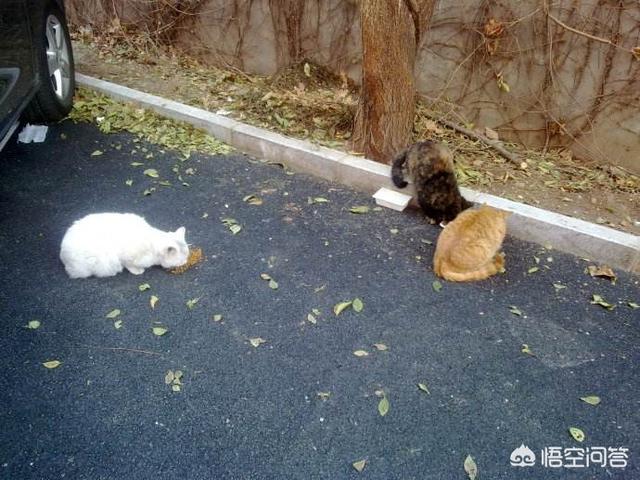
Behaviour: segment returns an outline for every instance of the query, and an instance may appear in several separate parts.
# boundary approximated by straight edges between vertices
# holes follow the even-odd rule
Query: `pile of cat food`
[[[186,263],[183,265],[169,270],[170,273],[175,274],[181,274],[188,270],[199,263],[203,261],[204,257],[203,253],[201,248],[196,247],[191,249]]]

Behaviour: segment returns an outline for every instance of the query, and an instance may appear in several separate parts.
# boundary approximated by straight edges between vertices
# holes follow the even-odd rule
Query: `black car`
[[[23,120],[33,123],[48,123],[58,121],[65,117],[72,108],[73,93],[75,88],[73,57],[70,38],[65,15],[63,0],[0,0],[0,151]]]

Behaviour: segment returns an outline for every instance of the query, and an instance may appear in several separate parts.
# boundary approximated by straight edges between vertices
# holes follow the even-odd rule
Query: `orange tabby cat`
[[[479,208],[465,210],[444,228],[438,239],[434,257],[434,270],[436,274],[449,281],[472,281],[485,279],[504,269],[504,253],[498,253],[506,233],[506,219],[509,213],[484,205]]]

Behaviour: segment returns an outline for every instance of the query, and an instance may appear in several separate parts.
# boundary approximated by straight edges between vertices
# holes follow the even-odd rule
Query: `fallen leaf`
[[[41,322],[37,320],[32,320],[28,322],[28,324],[24,327],[28,329],[33,329],[33,330],[37,329],[41,326]]]
[[[242,226],[238,224],[238,223],[235,219],[231,218],[224,218],[221,220],[224,225],[228,227],[232,234],[235,235],[241,231],[242,230]]]
[[[155,306],[159,299],[156,295],[152,295],[150,298],[150,305],[152,309],[155,309]]]
[[[130,165],[135,167],[142,166],[145,164],[141,162],[131,162]]]
[[[186,301],[186,305],[189,310],[193,309],[200,299],[200,297],[195,297],[197,298],[193,298]]]
[[[427,132],[432,132],[438,134],[443,133],[443,130],[439,127],[435,121],[429,119],[424,122],[424,127]]]
[[[383,397],[378,404],[378,411],[380,415],[380,416],[384,416],[388,413],[390,406],[389,402],[386,396],[383,396]]]
[[[600,397],[598,396],[592,396],[594,395],[590,396],[580,397],[580,399],[586,403],[587,403],[594,406],[598,405],[601,401]]]
[[[125,182],[126,185],[128,186],[132,186],[133,184],[133,180],[131,179],[127,179]]]
[[[513,314],[518,316],[522,316],[523,315],[521,310],[517,309],[519,308],[513,305],[509,307],[509,311]]]
[[[535,266],[536,267],[532,267],[527,270],[527,273],[530,274],[534,273],[539,271],[539,267]]]
[[[181,385],[179,384],[173,384],[171,387],[173,392],[180,392],[181,390]]]
[[[252,195],[248,195],[243,198],[243,201],[251,205],[256,205],[256,206],[264,204],[261,198],[255,195],[251,194]]]
[[[148,290],[152,287],[147,283],[145,283],[138,286],[139,291],[143,292],[144,291]]]
[[[54,369],[58,367],[63,363],[57,360],[50,360],[52,361],[47,361],[41,364],[48,369]]]
[[[352,302],[352,309],[358,313],[362,312],[364,305],[361,299],[359,298],[355,298]]]
[[[529,355],[534,356],[534,355],[530,348],[527,344],[522,344],[521,352]]]
[[[420,239],[421,243],[429,245],[431,245],[434,243],[430,240],[424,239]]]
[[[106,315],[106,318],[111,319],[115,318],[121,314],[121,312],[119,309],[115,309],[111,311]]]
[[[355,207],[351,207],[349,211],[352,213],[357,214],[364,214],[369,212],[369,207],[367,206],[353,206]]]
[[[152,188],[146,189],[143,192],[144,197],[145,196],[148,196],[152,194],[152,193],[156,191],[156,188],[154,187],[150,187]]]
[[[381,343],[374,343],[373,346],[379,351],[387,351],[388,349],[388,348],[385,344]]]
[[[346,302],[341,302],[335,305],[333,309],[334,312],[336,316],[352,305],[353,301],[344,301]]]
[[[357,350],[353,352],[354,355],[358,357],[364,357],[369,355],[369,353],[367,351],[363,350]]]
[[[580,429],[576,427],[570,427],[569,430],[570,435],[577,441],[579,442],[583,442],[585,440],[585,436],[584,432]]]
[[[313,307],[312,312],[315,316],[320,316],[321,313],[319,309],[315,308],[314,309]]]
[[[485,127],[484,132],[485,137],[486,137],[491,140],[499,140],[499,134],[494,130],[488,127]]]
[[[169,385],[170,384],[173,382],[174,378],[174,372],[170,370],[166,372],[165,379],[165,384]]]
[[[395,235],[399,233],[399,230],[396,228],[392,228],[391,230],[390,228],[390,233]]]
[[[330,201],[329,200],[323,197],[308,197],[308,199],[307,203],[311,205],[312,204],[316,204],[327,203]]]
[[[165,335],[168,331],[169,330],[165,327],[160,326],[156,326],[152,328],[152,330],[153,334],[157,336],[161,336]]]
[[[606,278],[612,281],[612,283],[616,283],[617,277],[613,271],[610,266],[605,265],[599,266],[591,265],[587,267],[588,273],[593,277],[597,277]]]
[[[263,273],[260,274],[261,279],[265,280],[266,281],[271,280],[272,278],[269,274]]]
[[[608,310],[612,310],[616,307],[615,306],[605,301],[602,296],[593,293],[592,298],[591,304],[599,305],[607,309]]]
[[[439,292],[441,291],[443,287],[441,283],[437,280],[434,280],[432,283],[432,287],[435,292]]]
[[[269,288],[274,289],[272,290],[277,290],[278,288],[278,284],[275,280],[271,279],[270,279],[268,283]]]
[[[559,283],[553,283],[553,285],[557,292],[558,291],[567,288],[566,286]]]
[[[427,385],[424,383],[418,383],[417,385],[419,389],[420,390],[430,395],[430,391],[428,389]]]
[[[305,76],[310,77],[311,77],[311,68],[309,64],[310,63],[305,62],[305,63],[303,67],[304,72]]]
[[[213,320],[214,322],[218,322],[222,321],[223,317],[221,314],[214,314],[213,316]]]
[[[158,178],[159,176],[159,175],[156,169],[154,169],[150,168],[143,171],[143,174],[149,177],[154,178]]]
[[[264,343],[266,343],[266,340],[265,340],[260,337],[256,337],[254,338],[249,338],[249,341],[252,346],[257,348],[259,346]]]
[[[465,459],[464,464],[464,469],[467,474],[469,478],[469,480],[475,480],[477,476],[478,472],[478,468],[475,461],[474,460],[469,454]]]
[[[640,308],[640,305],[634,302],[628,302],[627,304],[630,308],[635,309],[636,309]]]
[[[103,155],[104,152],[100,150],[96,150],[91,153],[91,156],[98,156]]]
[[[314,315],[310,313],[307,316],[307,320],[312,324],[317,324],[317,321]]]
[[[352,463],[353,468],[358,472],[361,473],[364,469],[366,465],[366,460],[364,459]]]
[[[322,400],[325,401],[330,397],[331,393],[332,392],[317,392],[317,396]]]

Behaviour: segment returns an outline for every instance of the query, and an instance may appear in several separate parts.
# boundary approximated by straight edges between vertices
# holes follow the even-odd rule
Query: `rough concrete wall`
[[[640,3],[636,0],[556,0],[549,12],[568,26],[614,42],[618,47],[592,40],[568,30],[547,17],[542,0],[503,1],[495,0],[440,0],[433,17],[431,27],[419,54],[415,73],[419,92],[438,103],[439,108],[455,112],[460,120],[497,129],[503,139],[511,139],[532,147],[569,146],[579,158],[617,164],[640,174],[640,60],[629,51],[640,44]],[[306,59],[345,73],[359,83],[361,54],[358,0],[171,0],[174,7],[187,4],[193,14],[172,17],[172,38],[177,45],[205,60],[234,66],[251,73],[271,74],[292,63]],[[163,14],[153,13],[150,0],[67,0],[71,18],[81,23],[105,21],[116,12],[123,23],[130,22],[152,30]]]
[[[305,59],[345,72],[356,77],[360,76],[360,34],[357,3],[343,0],[313,0],[288,2],[284,0],[208,0],[198,16],[191,19],[177,37],[177,44],[186,50],[206,59],[225,62],[247,72],[270,75],[295,62]],[[301,4],[298,26],[291,13],[291,4]]]
[[[569,146],[578,157],[617,164],[640,172],[640,61],[627,51],[640,44],[640,4],[636,2],[610,2],[591,0],[556,2],[551,14],[571,27],[614,41],[626,50],[592,40],[572,32],[554,22],[545,15],[540,0],[524,0],[520,2],[489,2],[482,0],[469,0],[462,2],[441,2],[434,16],[429,37],[422,51],[417,72],[419,89],[431,98],[448,101],[463,108],[457,110],[469,121],[497,129],[503,136],[531,146]],[[509,87],[509,92],[499,89],[498,74]]]

